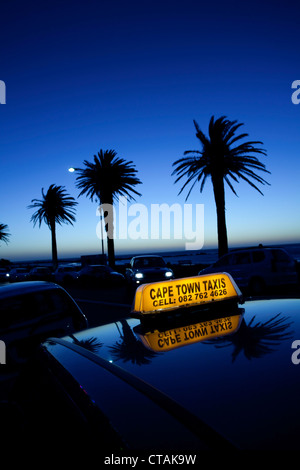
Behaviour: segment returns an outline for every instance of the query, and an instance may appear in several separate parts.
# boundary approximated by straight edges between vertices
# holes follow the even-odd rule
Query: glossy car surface
[[[300,440],[300,377],[299,350],[300,330],[300,299],[247,301],[243,303],[217,302],[197,308],[176,310],[176,315],[159,316],[151,319],[131,318],[57,339],[51,339],[43,344],[24,381],[19,384],[19,394],[22,398],[24,407],[34,424],[34,429],[46,422],[48,430],[66,433],[79,440],[87,437],[96,442],[98,451],[150,450],[179,452],[206,449],[222,450],[249,449],[277,450],[298,449]]]
[[[126,269],[126,276],[127,280],[131,285],[135,287],[141,284],[146,283],[160,281],[168,279],[173,279],[174,275],[173,271],[169,268],[164,260],[161,256],[152,255],[142,256],[142,255],[133,257],[130,262],[130,267]]]
[[[52,335],[62,336],[88,327],[86,318],[76,303],[64,289],[53,283],[41,281],[29,281],[0,286],[0,339],[5,342],[7,350],[7,364],[10,366],[26,361],[32,350],[42,341]]]

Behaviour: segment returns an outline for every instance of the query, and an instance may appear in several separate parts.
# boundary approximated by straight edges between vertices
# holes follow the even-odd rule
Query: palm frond
[[[92,200],[96,197],[100,203],[111,203],[121,196],[125,196],[130,200],[134,200],[134,196],[138,196],[142,195],[133,187],[142,183],[136,175],[137,171],[132,161],[127,161],[118,157],[114,150],[101,150],[94,157],[94,162],[84,161],[85,168],[81,169],[77,169],[78,175],[76,179],[76,187],[81,190],[78,197],[84,194]]]
[[[176,175],[175,183],[177,183],[182,179],[187,178],[180,190],[179,194],[188,189],[187,199],[197,180],[200,184],[200,191],[202,191],[206,180],[209,175],[213,178],[221,173],[223,178],[235,195],[237,195],[230,178],[236,183],[241,179],[257,190],[262,193],[255,183],[265,184],[270,185],[267,181],[255,172],[258,170],[264,173],[270,173],[262,162],[257,159],[256,155],[267,155],[266,150],[261,147],[264,144],[260,141],[248,141],[240,143],[241,140],[249,136],[247,133],[235,134],[243,124],[236,121],[231,121],[224,116],[222,116],[217,119],[212,116],[209,123],[208,130],[208,137],[206,137],[195,120],[193,121],[196,129],[196,135],[202,146],[201,150],[188,150],[184,152],[184,157],[177,160],[173,163],[174,170],[171,175]],[[237,146],[232,145],[239,142]]]
[[[34,227],[38,222],[40,227],[43,221],[50,228],[52,223],[57,223],[61,225],[63,223],[70,223],[72,226],[75,221],[75,206],[78,204],[75,199],[67,194],[64,187],[51,184],[46,193],[44,192],[44,188],[42,188],[42,199],[32,199],[32,203],[27,207],[30,209],[38,209],[32,215],[30,220],[34,223]]]
[[[1,241],[7,244],[9,241],[10,235],[8,226],[5,224],[0,223],[0,243]]]

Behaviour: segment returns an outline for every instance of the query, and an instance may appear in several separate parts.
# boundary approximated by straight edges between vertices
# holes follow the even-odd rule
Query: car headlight
[[[143,273],[136,273],[135,276],[136,279],[142,279],[143,277]]]
[[[172,277],[173,276],[173,272],[169,271],[168,271],[166,272],[165,273],[165,277]]]
[[[6,273],[6,277],[10,277],[10,274],[8,273]]]

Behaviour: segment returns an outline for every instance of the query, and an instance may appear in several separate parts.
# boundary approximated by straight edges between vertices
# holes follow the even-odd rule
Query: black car
[[[10,279],[10,270],[6,268],[0,268],[0,283],[4,282],[8,282]]]
[[[100,287],[115,286],[123,284],[126,281],[123,275],[115,270],[111,267],[106,265],[87,265],[81,268],[78,272],[78,282],[85,286],[95,286]]]
[[[27,281],[29,278],[29,269],[22,267],[12,268],[9,274],[9,282],[18,282]]]
[[[296,261],[282,248],[271,248],[260,246],[251,248],[236,249],[218,259],[214,264],[201,270],[198,274],[206,274],[223,271],[230,273],[239,287],[245,292],[254,295],[265,293],[269,290],[281,288],[284,286],[293,286],[294,288],[299,285]]]
[[[165,261],[161,256],[155,255],[140,255],[132,258],[130,262],[130,266],[126,270],[126,275],[127,281],[131,287],[135,288],[142,284],[152,282],[161,281],[174,278],[174,274],[172,270],[167,265]]]
[[[28,276],[30,280],[35,281],[52,281],[53,275],[52,270],[50,267],[46,266],[36,266],[31,269]]]
[[[6,364],[9,366],[16,366],[26,362],[31,353],[39,343],[51,336],[63,336],[88,327],[87,319],[72,297],[61,287],[54,283],[42,281],[29,281],[27,282],[19,282],[12,284],[0,286],[0,338],[4,343],[6,347]]]
[[[35,436],[40,429],[60,440],[67,435],[71,442],[95,444],[98,456],[111,459],[133,456],[135,452],[144,451],[142,462],[158,463],[156,455],[160,455],[161,459],[176,455],[194,456],[196,463],[200,463],[202,450],[213,450],[219,452],[226,450],[298,450],[300,440],[300,374],[300,299],[260,300],[244,301],[240,291],[230,276],[224,273],[143,285],[137,289],[132,309],[132,316],[114,323],[59,338],[49,339],[40,346],[38,353],[14,391],[14,398],[21,408],[23,420],[27,424],[29,436]]]

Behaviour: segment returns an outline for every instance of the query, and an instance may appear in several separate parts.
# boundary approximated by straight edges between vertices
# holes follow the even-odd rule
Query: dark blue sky
[[[264,196],[260,195],[244,182],[237,186],[238,198],[227,191],[226,200],[229,243],[299,241],[300,106],[292,103],[292,81],[300,79],[299,60],[299,27],[297,3],[276,1],[246,2],[154,1],[150,2],[98,1],[25,2],[12,0],[1,5],[1,56],[0,79],[6,83],[6,105],[0,107],[0,199],[1,203],[0,222],[8,225],[11,233],[10,244],[0,246],[0,257],[15,259],[50,256],[50,234],[47,227],[34,228],[30,221],[31,213],[27,208],[33,198],[41,198],[41,187],[47,189],[51,183],[65,186],[67,191],[76,198],[75,176],[67,171],[70,166],[82,167],[84,159],[91,160],[100,149],[115,149],[120,157],[134,162],[143,185],[138,188],[143,195],[135,202],[145,205],[151,213],[151,204],[184,204],[186,193],[178,197],[179,185],[174,185],[172,163],[183,155],[184,150],[199,148],[194,129],[193,118],[206,133],[210,117],[224,115],[245,124],[241,130],[249,133],[249,140],[262,140],[268,156],[261,158],[271,173],[267,178],[271,185],[263,187]],[[81,196],[77,210],[77,223],[73,226],[62,226],[58,231],[58,248],[60,256],[97,252],[101,244],[95,232],[98,221],[95,204]],[[215,208],[211,186],[209,181],[201,194],[195,188],[188,202],[192,204],[204,204],[204,247],[217,245]],[[116,251],[183,246],[178,241],[116,241]]]

